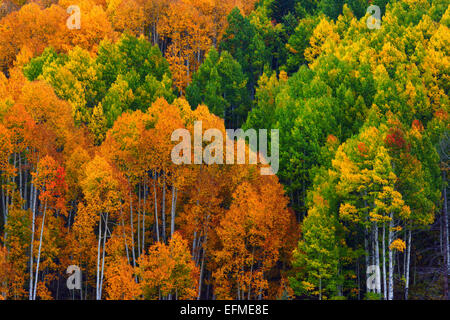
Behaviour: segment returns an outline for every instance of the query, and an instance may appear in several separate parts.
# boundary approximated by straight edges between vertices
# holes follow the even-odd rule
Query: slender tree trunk
[[[200,275],[199,281],[198,298],[196,299],[200,300],[201,295],[201,291],[203,279],[204,271],[204,262],[206,253],[206,249],[208,237],[209,219],[210,218],[209,213],[206,219],[205,234],[205,239],[203,243],[202,244],[202,259]]]
[[[100,258],[101,240],[101,234],[102,217],[102,213],[100,213],[100,218],[98,232],[98,245],[97,264],[97,268],[96,287],[96,300],[100,300],[99,294],[100,278]]]
[[[138,191],[138,208],[137,213],[138,217],[137,228],[137,238],[138,254],[138,258],[141,252],[141,246],[140,241],[141,243],[140,230],[141,230],[140,223],[141,204],[141,185],[139,182]]]
[[[365,257],[366,275],[366,280],[368,279],[369,275],[367,271],[368,271],[369,264],[369,260],[368,241],[368,234],[367,227],[365,227],[364,232],[364,239]],[[367,285],[367,280],[366,283],[366,288],[367,292],[371,292],[371,290]]]
[[[376,293],[379,294],[381,293],[381,280],[379,276],[380,262],[379,251],[378,232],[378,223],[376,222],[374,222],[374,232],[375,252],[375,264],[377,269],[376,270]]]
[[[31,185],[31,189],[32,187],[30,194],[32,210],[32,226],[30,250],[30,272],[29,293],[29,300],[33,300],[33,273],[34,263],[33,259],[34,255],[33,251],[34,249],[34,244],[35,224],[36,213],[35,210],[34,201],[33,197],[35,197],[36,190],[33,185],[32,183]]]
[[[109,214],[107,213],[106,212],[105,227],[103,241],[103,250],[102,263],[101,274],[100,279],[99,298],[101,301],[102,293],[103,283],[104,273],[105,257],[106,245],[105,247],[106,242],[108,226],[108,218]]]
[[[196,261],[196,247],[197,237],[197,233],[198,232],[194,231],[193,237],[192,254],[193,260]]]
[[[146,206],[147,190],[147,186],[145,182],[144,184],[144,193],[143,206],[143,210],[142,229],[142,253],[144,253],[145,249],[145,226],[146,210]]]
[[[411,233],[411,229],[410,229],[406,232],[408,233],[407,248],[407,253],[405,269],[405,300],[408,300],[409,288],[409,282],[410,276],[409,278],[410,270],[410,266],[411,246],[411,237],[412,237]]]
[[[160,240],[159,229],[158,216],[157,201],[157,197],[156,180],[157,178],[155,174],[154,179],[154,184],[153,182],[154,191],[154,198],[155,216],[155,222],[157,242],[161,241]]]
[[[172,239],[175,229],[175,215],[176,207],[177,195],[177,191],[176,187],[173,187],[172,192],[172,198],[171,217],[171,237]]]
[[[319,279],[319,300],[322,300],[322,285],[321,276]]]
[[[393,214],[391,211],[390,217],[391,219],[389,223],[388,237],[389,251],[389,285],[388,296],[388,300],[393,300],[394,286],[393,280],[394,276],[393,274],[394,272],[394,253],[390,246],[393,240],[394,234],[393,235],[394,220]]]
[[[136,265],[135,260],[136,262],[135,251],[135,247],[134,232],[134,228],[133,209],[132,199],[131,186],[129,181],[128,179],[129,188],[130,188],[129,192],[130,202],[130,219],[131,233],[131,237],[132,243],[131,241],[132,249],[131,247],[132,251],[133,266],[135,267]]]
[[[37,299],[36,298],[36,291],[38,279],[39,266],[40,262],[41,249],[42,245],[43,232],[45,223],[45,219],[47,207],[47,203],[46,202],[44,206],[44,210],[43,217],[41,226],[40,239],[39,246],[37,259],[37,263],[35,277],[35,281],[33,291],[33,300]]]
[[[163,243],[166,243],[166,224],[165,209],[166,205],[165,201],[166,193],[166,180],[165,173],[163,173],[163,185],[162,202],[162,206],[161,210],[162,214],[162,223],[161,221],[162,227],[162,235],[161,233]]]

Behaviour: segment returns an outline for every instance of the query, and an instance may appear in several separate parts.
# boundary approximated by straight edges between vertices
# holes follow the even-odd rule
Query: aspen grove
[[[279,299],[342,300],[447,299],[450,258],[448,205],[450,53],[450,3],[444,0],[0,0],[0,300],[124,300],[227,299],[246,300]],[[269,164],[248,160],[261,155],[248,141],[213,141],[224,149],[245,147],[245,163],[214,153],[216,162],[194,162],[195,146],[189,144],[182,163],[173,162],[174,132],[203,135],[211,128],[226,138],[227,131],[240,129],[268,135],[255,137],[270,158],[278,150],[275,174],[266,174]],[[67,288],[68,266],[78,267],[82,275],[80,288]],[[381,10],[377,29],[369,26],[375,15],[366,9],[372,4]],[[66,10],[71,6],[79,9],[79,28],[69,28],[74,11]],[[201,138],[199,148],[209,146]]]

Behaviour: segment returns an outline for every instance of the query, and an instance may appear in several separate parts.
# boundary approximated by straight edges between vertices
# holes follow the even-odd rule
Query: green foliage
[[[347,0],[346,2],[349,7],[352,11],[355,16],[359,19],[364,16],[369,5],[367,0]]]
[[[297,296],[329,298],[340,297],[364,297],[365,289],[357,290],[356,273],[364,274],[363,257],[374,256],[374,244],[363,246],[365,238],[382,246],[382,228],[391,233],[391,243],[384,243],[387,252],[406,255],[404,240],[410,230],[423,230],[434,222],[439,209],[442,186],[442,173],[439,166],[448,137],[448,85],[441,81],[448,73],[447,50],[443,49],[448,38],[448,26],[439,21],[448,21],[449,10],[439,1],[374,1],[370,4],[380,6],[383,17],[381,30],[366,29],[366,11],[368,4],[364,1],[298,1],[297,16],[301,19],[286,43],[288,54],[286,65],[281,68],[291,74],[289,79],[268,71],[260,77],[256,90],[254,106],[247,119],[245,128],[276,128],[280,130],[280,167],[278,175],[291,199],[291,205],[302,222],[302,235],[292,262],[297,273],[289,280]],[[367,293],[366,298],[381,299],[380,295]],[[364,285],[365,278],[361,276],[359,288]],[[333,251],[333,246],[340,247],[343,251]],[[391,221],[393,230],[386,228]],[[340,36],[331,37],[333,31]]]
[[[286,83],[287,80],[285,72],[283,79],[283,74],[280,74],[281,79],[280,80],[274,72],[270,77],[264,73],[258,81],[258,85],[256,89],[255,100],[254,99],[255,106],[249,114],[244,127],[247,129],[254,128],[255,130],[260,129],[270,129],[275,128],[276,122],[276,98]]]
[[[295,11],[295,8],[296,0],[273,0],[269,2],[268,7],[270,13],[270,17],[277,22],[280,22],[284,16]]]
[[[225,119],[227,127],[239,127],[243,120],[247,116],[249,101],[246,88],[246,79],[242,71],[240,64],[225,50],[219,55],[216,49],[212,48],[209,52],[200,68],[194,75],[191,83],[186,90],[186,97],[192,107],[195,108],[202,103],[206,104],[211,112]]]
[[[333,198],[331,186],[328,181],[324,180],[318,184],[318,191],[312,194],[311,205],[308,215],[304,220],[302,224],[302,237],[298,244],[298,248],[294,251],[293,258],[293,267],[300,270],[295,276],[290,278],[290,283],[296,295],[316,296],[320,299],[325,299],[342,295],[343,275],[339,272],[340,266],[340,258],[345,247],[343,242],[339,239],[340,229],[339,223],[333,211]]]
[[[283,28],[285,32],[287,37],[290,37],[295,31],[296,26],[298,25],[298,21],[296,17],[293,13],[289,13],[283,17],[282,22]]]
[[[286,66],[287,71],[290,73],[294,72],[298,70],[300,66],[307,63],[305,59],[304,54],[305,50],[310,46],[309,41],[315,28],[320,21],[318,17],[308,17],[300,21],[294,32],[290,37],[286,45],[288,52],[288,56]]]
[[[119,75],[116,80],[111,86],[102,101],[103,108],[105,112],[106,116],[107,122],[108,127],[112,127],[115,120],[121,115],[123,111],[130,109],[131,105],[134,98],[133,93],[129,86],[128,82],[123,79],[122,75]]]
[[[248,80],[247,83],[247,87],[251,94],[253,94],[254,87],[258,78],[263,72],[264,66],[269,59],[269,54],[265,44],[261,36],[257,31],[256,27],[252,24],[248,18],[241,15],[239,9],[234,8],[228,17],[228,27],[225,32],[222,42],[220,44],[220,50],[228,51],[237,62],[241,65],[243,73],[245,74]]]
[[[364,298],[366,300],[381,300],[381,294],[379,294],[372,292],[366,292]]]
[[[278,70],[279,67],[285,64],[287,55],[285,45],[288,36],[284,23],[276,23],[274,20],[270,21],[270,17],[262,9],[252,12],[250,18],[251,24],[254,26],[257,38],[262,40],[264,46],[259,46],[259,51],[258,55],[263,59],[264,67],[269,67],[273,70]],[[291,24],[293,23],[293,16],[290,16]],[[282,19],[280,22],[287,21]],[[290,17],[284,16],[288,19]]]
[[[32,59],[25,67],[24,65],[23,71],[24,75],[31,81],[36,80],[38,76],[42,74],[44,65],[48,65],[54,61],[59,61],[56,63],[60,64],[62,63],[61,59],[62,57],[51,47],[47,47],[41,55]]]
[[[298,1],[297,1],[295,9],[296,9],[297,16],[300,18],[304,18],[308,15],[313,15],[316,11],[320,0],[300,0]]]
[[[321,11],[326,15],[332,19],[335,20],[342,13],[342,9],[344,4],[344,0],[321,0],[318,6]]]

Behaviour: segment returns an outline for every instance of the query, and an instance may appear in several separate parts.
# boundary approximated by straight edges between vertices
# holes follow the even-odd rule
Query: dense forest
[[[201,299],[338,299],[342,300],[447,299],[450,267],[447,179],[449,165],[450,3],[446,0],[27,0],[0,0],[0,299],[60,300]],[[279,131],[279,169],[275,175],[260,175],[261,164],[174,164],[172,133],[181,127],[192,133],[197,122],[202,120],[202,130],[215,129],[274,130]],[[68,266],[78,267],[82,275],[80,288],[67,287]],[[368,281],[375,271],[374,286]],[[247,144],[247,154],[254,152]]]

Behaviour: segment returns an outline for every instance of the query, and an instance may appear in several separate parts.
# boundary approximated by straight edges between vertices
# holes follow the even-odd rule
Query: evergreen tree
[[[219,54],[216,49],[212,48],[209,52],[200,68],[194,75],[191,83],[186,90],[186,98],[194,109],[201,103],[206,104],[211,112],[225,119],[226,127],[234,128],[239,127],[247,116],[249,101],[246,86],[246,80],[241,67],[226,50]]]

